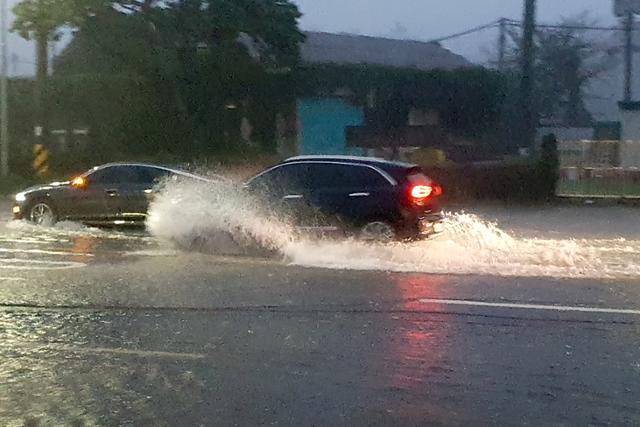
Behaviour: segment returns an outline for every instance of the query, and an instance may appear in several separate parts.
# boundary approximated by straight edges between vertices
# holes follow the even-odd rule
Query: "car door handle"
[[[283,200],[294,200],[303,199],[304,197],[303,195],[293,194],[289,195],[287,195],[283,197]]]
[[[115,197],[119,195],[119,193],[117,189],[107,189],[106,188],[105,193],[111,197]]]
[[[354,193],[350,193],[349,196],[350,197],[369,197],[370,195],[370,193],[366,192],[358,192]]]

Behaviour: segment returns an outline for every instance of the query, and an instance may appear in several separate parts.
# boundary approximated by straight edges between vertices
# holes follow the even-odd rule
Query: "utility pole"
[[[7,0],[0,0],[0,48],[1,52],[0,83],[0,176],[5,177],[9,175],[9,146],[8,123],[8,98],[7,87],[8,57],[7,52],[8,48],[7,43],[7,27],[6,6]]]
[[[630,10],[626,12],[625,21],[625,77],[624,98],[624,102],[631,102],[633,97],[632,87],[633,65],[633,41],[634,19],[634,13]]]
[[[525,0],[525,7],[523,24],[521,70],[520,95],[520,117],[522,129],[520,144],[520,148],[526,148],[532,151],[534,143],[537,122],[532,99],[534,75],[533,76],[535,48],[534,43],[535,22],[536,0]]]
[[[500,72],[504,71],[505,66],[506,44],[506,38],[507,22],[506,18],[501,18],[499,21],[499,28],[498,51],[498,69]]]
[[[49,33],[42,29],[38,29],[35,36],[36,46],[36,71],[35,92],[36,122],[34,128],[35,143],[34,144],[34,151],[38,148],[48,148],[48,139],[49,134],[48,125],[48,112],[46,108],[45,101],[46,88],[48,77],[49,61]]]

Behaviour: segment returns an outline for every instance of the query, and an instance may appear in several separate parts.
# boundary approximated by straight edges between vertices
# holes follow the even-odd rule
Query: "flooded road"
[[[70,223],[47,229],[2,220],[0,229],[0,425],[150,425],[461,425],[640,425],[640,279],[636,272],[639,234],[636,209],[559,207],[540,209],[487,207],[454,217],[461,230],[433,241],[382,248],[351,241],[297,241],[275,236],[282,249],[269,258],[202,253],[177,249],[168,237],[178,237],[186,228],[160,236],[139,230],[97,230]]]

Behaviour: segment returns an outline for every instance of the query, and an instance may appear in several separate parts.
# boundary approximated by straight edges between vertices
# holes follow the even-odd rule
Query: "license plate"
[[[441,223],[434,223],[433,225],[433,229],[434,233],[442,233],[444,230],[444,225]]]

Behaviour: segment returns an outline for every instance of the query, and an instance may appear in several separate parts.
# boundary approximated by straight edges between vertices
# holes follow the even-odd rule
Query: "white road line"
[[[83,347],[77,347],[54,345],[52,346],[46,346],[46,348],[60,351],[87,354],[94,354],[98,355],[102,354],[115,355],[120,355],[141,357],[160,358],[184,359],[195,360],[204,359],[206,356],[200,353],[183,353],[173,352],[157,351],[137,350],[118,348],[105,348]]]
[[[0,242],[3,243],[7,243],[30,244],[36,244],[45,245],[53,243],[50,241],[45,241],[40,239],[22,238],[17,239],[7,238],[0,238]],[[56,243],[60,242],[65,243],[69,241],[61,241],[57,240]]]
[[[532,310],[558,311],[563,312],[577,312],[596,313],[615,314],[640,315],[640,310],[634,309],[625,309],[607,308],[591,307],[573,306],[551,305],[529,304],[503,303],[496,303],[479,301],[467,300],[435,299],[426,298],[418,300],[422,303],[427,304],[434,304],[483,307],[515,309]]]
[[[85,263],[66,261],[55,261],[33,260],[20,259],[10,258],[11,259],[4,258],[0,258],[0,269],[25,270],[48,270],[67,269],[85,267]]]
[[[26,253],[33,254],[52,255],[75,256],[82,256],[93,257],[94,255],[90,253],[80,252],[76,253],[69,251],[55,251],[35,249],[28,249],[6,248],[0,248],[0,253]]]
[[[15,277],[0,277],[0,281],[23,281],[27,280],[25,278]]]

